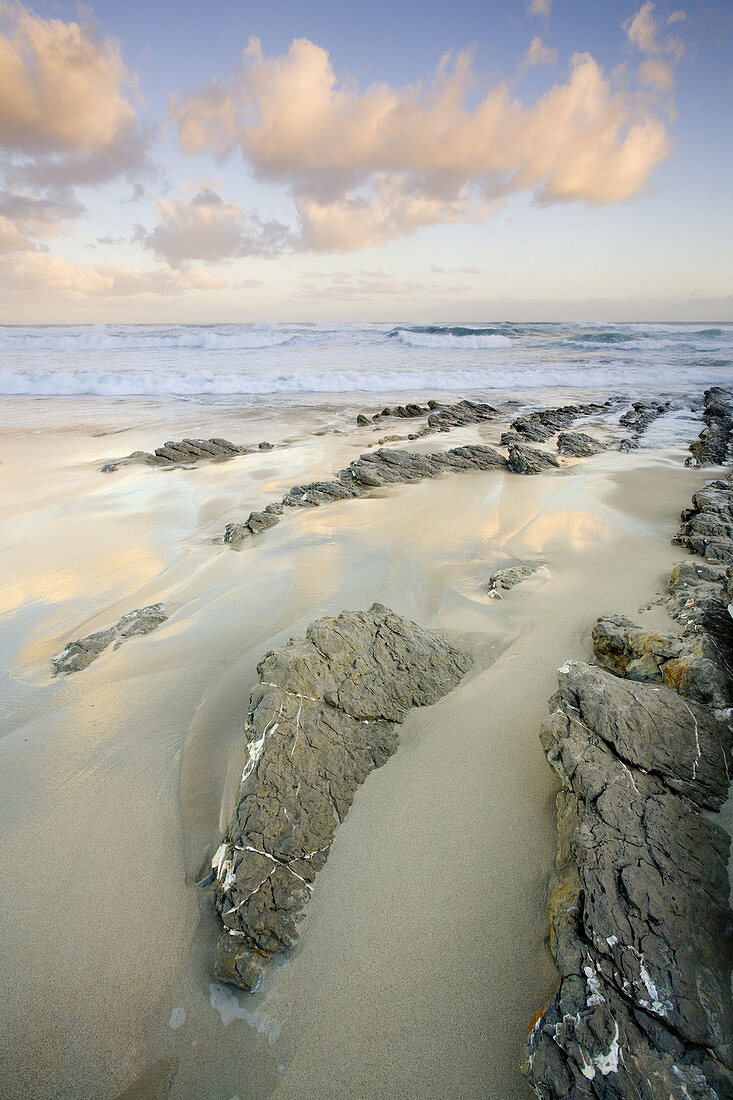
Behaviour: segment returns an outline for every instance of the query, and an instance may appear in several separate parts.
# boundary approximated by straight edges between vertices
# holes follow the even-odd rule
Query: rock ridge
[[[580,662],[564,665],[540,735],[548,760],[564,784],[557,800],[558,846],[549,904],[550,942],[560,976],[559,992],[531,1026],[525,1070],[537,1096],[550,1100],[582,1098],[660,1100],[733,1098],[733,1007],[730,982],[733,945],[728,873],[730,838],[713,817],[729,793],[733,723],[731,719],[731,569],[687,559],[672,570],[666,604],[680,632],[652,633],[619,616],[600,619],[593,630],[594,654],[601,667]],[[705,502],[731,491],[727,480],[701,491]]]

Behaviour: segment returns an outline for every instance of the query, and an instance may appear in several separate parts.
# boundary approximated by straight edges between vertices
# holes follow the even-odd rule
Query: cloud
[[[483,270],[477,267],[473,267],[447,268],[433,264],[430,268],[431,273],[444,275],[453,274],[469,274],[474,275],[483,274]]]
[[[222,158],[239,149],[257,178],[288,188],[301,229],[298,247],[326,252],[346,252],[386,242],[432,224],[485,219],[509,194],[529,190],[540,203],[578,201],[593,205],[622,201],[642,191],[654,166],[668,154],[671,140],[658,115],[659,73],[652,94],[644,94],[653,73],[639,74],[638,87],[616,86],[589,53],[574,54],[567,76],[528,106],[513,97],[506,82],[487,89],[478,101],[470,51],[444,57],[429,80],[403,89],[375,83],[362,91],[336,78],[327,50],[305,39],[294,40],[286,54],[266,58],[257,39],[251,39],[228,84],[216,83],[170,105],[184,153],[212,152]],[[644,5],[627,27],[630,38],[648,41],[649,5]],[[537,37],[528,50],[533,63],[550,60],[552,53]]]
[[[201,187],[191,199],[179,198],[172,201],[158,200],[155,206],[161,223],[149,233],[141,226],[136,227],[135,239],[159,258],[164,260],[173,268],[182,268],[191,260],[213,262],[253,255],[260,256],[278,254],[293,245],[292,234],[287,227],[278,221],[263,222],[254,215],[246,223],[241,208],[236,204],[228,202],[208,187]]]
[[[527,69],[542,64],[555,64],[557,60],[557,50],[544,45],[540,37],[536,36],[532,40],[529,48],[522,62],[522,68]]]
[[[60,223],[83,212],[74,194],[74,187],[150,171],[147,152],[151,136],[139,119],[135,104],[135,82],[122,61],[118,42],[101,36],[93,25],[42,18],[21,5],[0,0],[0,180],[21,209],[23,203],[48,204],[46,219],[29,220],[27,213],[3,213],[24,234],[58,233]]]
[[[552,3],[552,0],[531,0],[528,4],[528,10],[529,14],[542,16],[546,18],[549,17]]]
[[[684,43],[677,37],[666,30],[666,26],[682,21],[686,18],[685,13],[681,11],[673,12],[666,21],[656,16],[654,2],[647,0],[633,17],[627,20],[623,25],[630,43],[647,56],[639,70],[639,82],[654,92],[669,93],[672,89],[674,77],[674,66],[681,58],[685,51]]]
[[[447,287],[436,284],[428,284],[420,281],[399,279],[381,269],[373,270],[360,269],[352,271],[307,272],[299,290],[295,292],[294,297],[327,300],[351,300],[384,296],[391,298],[410,298],[425,292],[439,290],[443,293],[466,291],[466,286]]]
[[[0,288],[5,292],[49,292],[53,296],[76,300],[144,295],[178,295],[193,290],[218,290],[229,285],[217,275],[198,269],[179,272],[166,268],[143,270],[130,265],[110,264],[86,268],[55,254],[28,252],[0,257]]]

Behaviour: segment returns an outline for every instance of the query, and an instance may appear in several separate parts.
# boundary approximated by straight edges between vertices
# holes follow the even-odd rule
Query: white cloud
[[[208,187],[201,187],[191,199],[177,198],[172,201],[158,200],[155,206],[161,222],[151,233],[138,226],[134,238],[173,268],[181,268],[191,260],[213,262],[250,255],[272,255],[283,251],[291,245],[291,235],[286,226],[276,221],[265,223],[253,216],[246,224],[241,208],[236,204],[228,202]]]
[[[0,1],[0,179],[18,210],[0,214],[14,223],[18,232],[31,237],[59,232],[64,221],[83,212],[74,195],[74,187],[146,171],[149,137],[133,103],[135,82],[122,61],[117,41],[101,37],[93,25],[42,18],[20,4]],[[29,216],[29,204],[36,203],[36,214]],[[44,217],[39,216],[42,203],[47,204]]]
[[[538,15],[546,18],[549,17],[552,4],[552,0],[531,0],[528,4],[528,12],[532,15]]]
[[[258,40],[252,39],[230,81],[196,92],[170,107],[184,153],[209,151],[223,157],[238,148],[258,178],[288,187],[301,225],[300,247],[323,251],[351,251],[391,240],[431,224],[485,219],[498,201],[518,191],[531,191],[540,202],[581,201],[592,205],[622,201],[642,191],[654,166],[669,153],[670,141],[665,125],[657,116],[656,98],[662,74],[657,74],[653,96],[643,94],[654,74],[641,72],[637,90],[616,86],[590,54],[574,54],[567,77],[528,106],[513,97],[506,82],[488,89],[472,108],[465,103],[477,87],[469,51],[442,58],[436,72],[424,83],[400,89],[376,83],[361,91],[337,80],[327,50],[305,39],[295,40],[285,55],[265,57]],[[631,38],[648,37],[646,4],[627,27]],[[552,60],[552,52],[536,37],[527,56],[535,63]]]
[[[219,290],[229,285],[215,274],[196,268],[181,273],[167,268],[142,270],[130,265],[110,264],[86,268],[55,254],[31,252],[20,252],[0,258],[0,288],[5,292],[44,292],[74,300],[122,297],[134,295],[178,295],[193,290]]]
[[[532,40],[529,48],[522,63],[524,68],[530,68],[540,64],[555,64],[557,60],[557,50],[544,45],[540,37],[536,36]]]

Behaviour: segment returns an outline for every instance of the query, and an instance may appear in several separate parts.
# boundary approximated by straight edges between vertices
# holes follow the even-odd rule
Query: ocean
[[[0,327],[0,396],[68,397],[74,396],[187,398],[224,403],[236,398],[236,404],[286,404],[296,396],[361,393],[409,393],[513,394],[517,391],[559,389],[644,393],[697,393],[708,385],[729,383],[733,375],[733,324],[618,324],[579,322],[555,324],[483,323],[441,324],[385,323],[303,324],[51,325]]]

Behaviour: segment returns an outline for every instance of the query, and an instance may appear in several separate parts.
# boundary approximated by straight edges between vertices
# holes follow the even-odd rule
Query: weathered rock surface
[[[509,590],[516,585],[520,583],[539,569],[543,563],[536,562],[534,563],[520,563],[519,565],[502,569],[495,572],[490,576],[488,584],[488,595],[493,598],[498,599],[502,598],[501,592]]]
[[[511,472],[527,475],[535,475],[553,467],[559,467],[559,463],[556,457],[552,454],[519,444],[510,444],[509,449],[509,456],[508,467]]]
[[[225,530],[224,541],[231,544],[276,523],[286,507],[314,507],[334,501],[366,496],[368,489],[439,476],[446,471],[508,469],[507,460],[493,448],[478,444],[454,448],[447,451],[424,454],[402,450],[381,448],[361,455],[332,479],[292,487],[279,503],[267,506],[264,512],[253,512],[242,524],[230,523]],[[263,514],[268,514],[263,523]]]
[[[564,432],[559,434],[557,442],[558,453],[564,456],[581,457],[588,457],[607,449],[604,444],[583,432]]]
[[[363,413],[358,414],[356,420],[357,426],[368,426],[388,418],[412,419],[427,417],[426,425],[415,433],[415,438],[439,430],[449,430],[454,427],[495,419],[498,414],[496,409],[489,404],[467,400],[463,400],[451,405],[444,406],[432,399],[424,406],[414,403],[383,408],[381,411],[369,416]]]
[[[641,435],[653,421],[670,410],[671,406],[670,402],[649,401],[641,400],[632,403],[631,409],[620,417],[620,424],[624,427],[629,429],[637,436]]]
[[[680,531],[673,540],[677,544],[685,546],[711,563],[720,564],[733,562],[733,482],[729,474],[725,479],[710,482],[692,497],[692,507],[683,511],[681,515],[682,525]]]
[[[558,797],[558,847],[555,879],[550,901],[551,942],[561,977],[560,991],[530,1033],[527,1072],[538,1096],[548,1098],[609,1097],[729,1097],[733,1095],[733,1008],[730,991],[731,950],[727,868],[729,837],[699,810],[718,807],[727,794],[731,730],[714,719],[708,708],[684,701],[670,689],[622,680],[603,670],[579,663],[565,666],[540,739],[565,788]]]
[[[203,460],[228,458],[251,452],[257,449],[239,446],[221,438],[201,439],[191,439],[187,438],[180,441],[167,441],[163,446],[156,448],[155,452],[136,451],[127,456],[107,463],[101,467],[101,472],[112,472],[124,465],[139,464],[166,466],[194,463]],[[259,444],[259,449],[270,449],[272,445],[266,442]]]
[[[148,634],[168,618],[164,605],[159,603],[125,613],[113,626],[68,643],[60,653],[52,659],[54,674],[71,673],[84,669],[93,661],[111,644],[116,648],[127,638],[136,635]]]
[[[312,623],[304,636],[268,653],[258,667],[260,681],[251,692],[247,726],[247,760],[230,828],[214,859],[216,902],[224,927],[217,950],[216,972],[220,979],[250,990],[256,987],[272,955],[292,946],[299,934],[316,873],[324,866],[338,825],[348,813],[356,790],[372,769],[383,764],[398,746],[398,727],[411,707],[433,704],[458,684],[472,660],[437,634],[405,620],[377,603],[366,612],[348,612]]]
[[[728,795],[733,725],[730,708],[733,631],[726,605],[733,590],[731,571],[689,559],[674,568],[667,606],[682,628],[681,634],[649,632],[618,616],[599,620],[593,632],[594,650],[604,669],[576,662],[559,670],[559,689],[541,733],[542,744],[564,787],[558,798],[558,849],[549,909],[552,948],[561,977],[558,995],[541,1013],[530,1034],[525,1069],[537,1095],[548,1100],[578,1100],[582,1097],[657,1100],[721,1099],[733,1097],[733,1008],[730,983],[733,945],[727,864],[731,840],[707,812],[716,810]]]
[[[593,630],[592,636],[595,656],[604,667],[617,674],[636,681],[663,683],[683,696],[720,708],[727,706],[733,684],[724,664],[720,660],[720,649],[711,633],[689,622],[681,635],[647,631],[621,616],[599,619]]]
[[[605,406],[594,403],[571,405],[534,411],[527,415],[516,418],[511,422],[510,429],[501,436],[501,443],[506,446],[531,442],[544,442],[561,429],[568,428],[577,418],[595,413],[607,411]]]
[[[702,431],[697,441],[690,445],[691,456],[685,463],[689,466],[699,466],[715,464],[724,464],[727,460],[733,438],[733,391],[720,387],[712,387],[704,393],[705,409],[703,416],[706,426]]]

